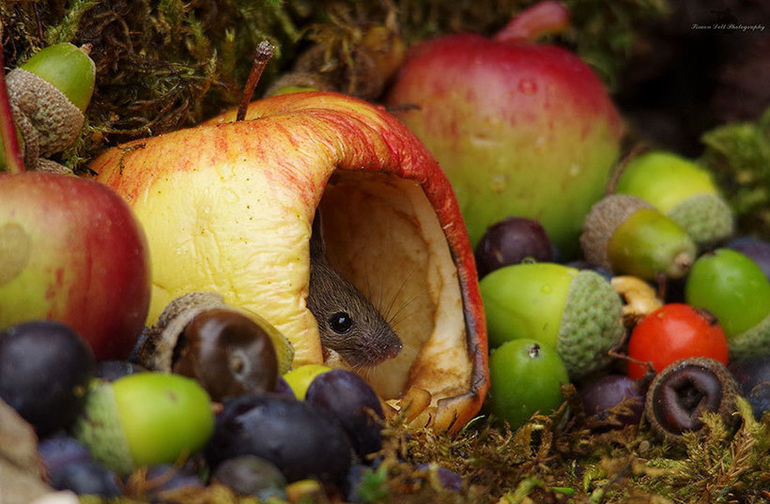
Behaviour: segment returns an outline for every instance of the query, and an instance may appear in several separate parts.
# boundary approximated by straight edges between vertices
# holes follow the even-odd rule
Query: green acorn
[[[555,263],[521,263],[497,269],[480,280],[480,287],[487,318],[490,346],[497,347],[513,339],[530,338],[555,348],[566,366],[571,379],[577,379],[605,366],[612,360],[607,351],[619,346],[624,334],[621,297],[603,276],[591,270],[582,270]]]
[[[87,396],[84,410],[73,426],[73,435],[87,446],[95,459],[121,475],[129,474],[135,469],[164,463],[173,464],[203,448],[214,430],[214,415],[210,398],[206,392],[196,381],[179,375],[154,372],[145,372],[122,377],[112,383],[95,381]]]
[[[69,43],[60,43],[45,48],[34,55],[24,64],[8,73],[6,80],[15,122],[23,138],[25,164],[31,169],[38,168],[38,159],[63,151],[77,139],[85,120],[84,112],[92,96],[95,83],[95,64],[85,51]]]
[[[617,274],[633,275],[646,280],[656,280],[660,274],[673,279],[683,277],[689,270],[696,256],[697,247],[686,231],[669,217],[658,210],[649,203],[635,196],[620,194],[614,194],[605,197],[594,205],[585,220],[580,241],[586,260],[592,264],[601,266]]]
[[[685,299],[688,304],[707,310],[716,316],[727,337],[731,360],[756,355],[770,355],[770,281],[758,265],[746,255],[732,249],[718,249],[700,256],[693,266],[685,285]]]
[[[732,209],[721,195],[710,173],[693,161],[669,152],[659,151],[650,151],[634,158],[627,164],[618,180],[615,190],[616,193],[636,196],[646,201],[668,216],[686,230],[696,244],[701,247],[711,245],[731,236],[734,231],[734,217]]]

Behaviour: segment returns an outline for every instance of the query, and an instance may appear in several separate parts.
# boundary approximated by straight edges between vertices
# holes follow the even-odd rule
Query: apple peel
[[[405,345],[399,356],[376,367],[359,371],[386,401],[396,404],[412,390],[426,390],[432,397],[426,411],[434,429],[456,431],[477,415],[488,389],[487,334],[470,241],[451,186],[434,158],[412,133],[385,109],[351,97],[329,92],[304,92],[271,97],[251,103],[244,121],[234,122],[236,110],[196,127],[136,141],[107,150],[89,165],[99,180],[116,190],[130,203],[147,233],[153,266],[153,291],[149,321],[153,321],[170,300],[191,291],[220,292],[227,304],[256,312],[289,338],[295,350],[294,366],[323,362],[340,366],[334,355],[322,350],[316,322],[307,308],[311,223],[317,207],[322,214],[328,260],[376,304],[384,300],[398,312],[390,322]]]

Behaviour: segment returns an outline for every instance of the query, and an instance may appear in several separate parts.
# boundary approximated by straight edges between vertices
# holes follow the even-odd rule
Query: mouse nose
[[[384,349],[386,358],[387,359],[395,358],[399,354],[403,347],[401,340],[396,336],[393,341],[386,345],[385,345]]]

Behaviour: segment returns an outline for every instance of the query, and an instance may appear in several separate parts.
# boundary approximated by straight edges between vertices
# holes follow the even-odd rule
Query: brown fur
[[[308,307],[317,319],[322,346],[338,353],[352,368],[369,368],[398,355],[402,347],[402,343],[391,327],[374,305],[353,285],[347,280],[328,262],[320,229],[320,219],[316,212],[310,244],[310,269],[309,292],[307,302]],[[336,313],[347,313],[352,322],[349,330],[342,334],[335,332],[328,322]]]

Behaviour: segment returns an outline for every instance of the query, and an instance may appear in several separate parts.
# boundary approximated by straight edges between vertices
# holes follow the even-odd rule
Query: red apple
[[[429,394],[430,404],[423,415],[439,428],[458,428],[477,414],[488,387],[486,328],[470,243],[451,187],[433,157],[405,126],[382,108],[348,96],[322,92],[303,92],[276,96],[251,103],[244,121],[234,122],[235,111],[204,125],[138,141],[106,151],[89,165],[99,180],[115,189],[129,201],[147,233],[153,266],[151,322],[171,299],[191,291],[218,291],[228,304],[257,313],[285,334],[295,348],[294,365],[314,364],[342,365],[332,354],[322,352],[317,324],[305,303],[308,292],[310,227],[317,207],[321,213],[328,258],[332,264],[382,308],[390,302],[401,313],[392,325],[405,346],[398,356],[362,373],[380,395],[399,407],[399,397]]]
[[[96,182],[71,176],[39,172],[0,175],[0,328],[35,319],[57,320],[70,326],[89,342],[97,359],[119,359],[127,357],[143,330],[149,303],[149,259],[145,237],[129,206],[111,189]]]
[[[122,359],[128,356],[142,332],[149,304],[149,260],[146,239],[129,206],[111,189],[94,181],[46,172],[26,172],[19,147],[0,51],[0,134],[3,148],[0,152],[9,173],[0,174],[0,329],[22,322],[38,319],[55,320],[69,325],[89,343],[97,359]],[[23,98],[25,111],[33,111],[37,126],[67,123],[71,117],[68,108],[85,109],[93,87],[93,62],[82,52],[73,46],[59,44],[43,50],[28,62],[28,68],[46,79],[49,90],[59,94],[68,107],[44,108],[53,102],[36,100],[31,87]]]
[[[466,221],[472,242],[476,244],[488,226],[509,216],[528,217],[539,221],[566,258],[576,252],[582,221],[593,203],[601,197],[619,150],[621,123],[618,112],[595,73],[573,53],[553,45],[539,45],[529,41],[542,32],[565,28],[568,23],[568,12],[560,3],[548,1],[537,5],[519,15],[492,40],[476,34],[455,34],[428,41],[412,49],[405,65],[387,97],[387,104],[398,108],[397,115],[423,142],[437,159],[451,181]]]

